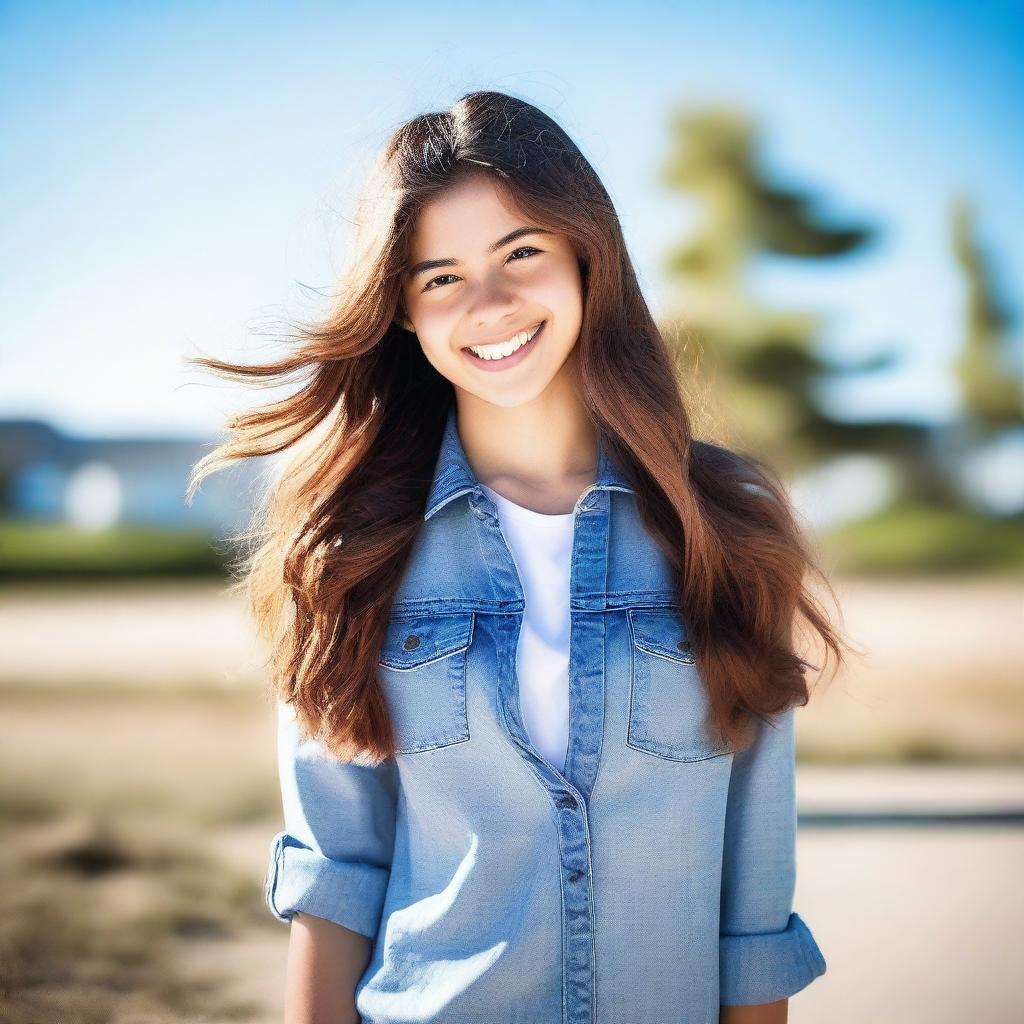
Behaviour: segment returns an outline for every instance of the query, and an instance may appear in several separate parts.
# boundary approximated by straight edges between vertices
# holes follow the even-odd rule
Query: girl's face
[[[457,388],[495,405],[510,407],[529,402],[544,392],[562,369],[577,340],[582,320],[582,284],[576,252],[566,236],[541,229],[510,207],[487,175],[472,175],[423,207],[411,239],[410,261],[402,285],[407,318],[398,316],[397,323],[416,334],[428,361]],[[518,344],[539,325],[543,326],[529,343],[507,356],[511,338]],[[470,350],[470,345],[500,358],[484,359]]]

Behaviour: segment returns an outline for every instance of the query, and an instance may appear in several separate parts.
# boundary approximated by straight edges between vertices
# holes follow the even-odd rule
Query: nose
[[[521,303],[515,294],[501,282],[491,279],[482,284],[473,297],[469,310],[469,318],[473,323],[476,331],[484,332],[493,325],[495,331],[500,331],[505,324],[514,325]]]

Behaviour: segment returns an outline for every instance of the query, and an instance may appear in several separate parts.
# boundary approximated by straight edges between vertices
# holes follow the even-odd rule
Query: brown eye
[[[533,247],[528,246],[524,246],[517,249],[513,251],[510,255],[509,259],[511,259],[516,253],[521,252],[526,252],[531,255],[541,251]]]
[[[525,259],[532,255],[542,252],[543,251],[530,246],[524,246],[516,249],[509,255],[507,262],[513,260],[517,253],[525,253],[528,255],[516,259]],[[449,274],[444,274],[434,278],[427,282],[422,291],[433,290],[432,286],[446,278],[453,278],[457,275]]]
[[[449,274],[444,274],[434,278],[427,282],[422,291],[430,290],[432,284],[445,278],[451,277],[455,277],[455,275]]]

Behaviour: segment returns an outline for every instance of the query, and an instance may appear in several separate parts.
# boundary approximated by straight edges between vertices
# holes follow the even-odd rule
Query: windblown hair
[[[200,356],[187,359],[229,379],[272,385],[303,379],[293,395],[229,418],[227,439],[193,466],[188,503],[205,476],[237,460],[288,453],[242,538],[247,544],[233,589],[244,589],[259,632],[270,643],[273,692],[293,707],[302,730],[323,740],[335,757],[376,763],[393,755],[395,740],[376,670],[393,599],[419,531],[454,388],[427,361],[415,336],[396,323],[417,212],[467,174],[487,174],[529,221],[566,235],[578,253],[583,289],[583,317],[573,367],[575,386],[609,455],[636,489],[639,514],[673,567],[678,599],[701,675],[708,689],[712,724],[734,749],[745,744],[747,720],[809,702],[804,670],[812,666],[794,651],[793,625],[798,612],[840,664],[842,641],[804,582],[809,571],[820,576],[781,483],[764,462],[693,436],[672,354],[642,297],[612,201],[590,164],[560,126],[535,106],[497,91],[464,94],[448,111],[423,114],[400,125],[388,139],[357,199],[354,240],[330,311],[320,322],[298,325],[288,355],[264,365],[243,365]]]

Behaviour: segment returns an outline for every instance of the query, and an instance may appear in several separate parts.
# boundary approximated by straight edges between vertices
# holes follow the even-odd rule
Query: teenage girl
[[[809,693],[792,635],[797,615],[839,660],[842,642],[804,585],[814,567],[783,487],[764,463],[693,435],[669,351],[641,295],[612,202],[592,167],[560,126],[531,104],[498,92],[477,92],[399,126],[387,142],[359,200],[352,249],[329,316],[301,329],[288,355],[264,367],[194,359],[231,379],[302,383],[290,396],[231,419],[231,438],[197,465],[191,486],[230,460],[286,453],[256,520],[241,582],[271,650],[285,826],[272,840],[264,893],[271,912],[290,926],[285,1005],[288,1024],[435,1022],[562,1024],[777,1024],[786,1020],[788,999],[826,970],[820,947],[792,905],[795,879],[794,717]]]

